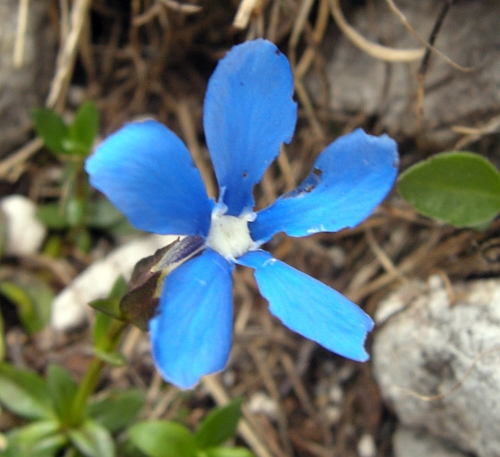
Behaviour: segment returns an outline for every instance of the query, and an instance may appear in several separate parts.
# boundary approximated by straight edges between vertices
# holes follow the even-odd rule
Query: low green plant
[[[18,368],[7,362],[0,363],[0,405],[24,421],[23,425],[11,429],[4,434],[5,447],[0,452],[1,457],[165,457],[250,457],[254,454],[244,447],[227,447],[222,445],[234,436],[241,413],[241,399],[236,399],[224,407],[214,409],[206,417],[194,433],[185,426],[174,421],[138,421],[145,399],[144,393],[136,388],[93,398],[103,368],[109,364],[117,366],[125,364],[125,358],[117,349],[124,331],[134,317],[128,315],[127,310],[139,300],[149,297],[150,306],[154,308],[155,284],[171,270],[171,259],[178,261],[178,251],[170,249],[181,242],[177,241],[138,263],[129,287],[122,277],[118,278],[108,297],[91,303],[97,310],[93,331],[93,357],[82,380],[77,384],[68,371],[57,365],[48,365],[44,377],[30,370]],[[146,274],[156,266],[158,273]],[[142,320],[136,325],[143,326]]]
[[[450,151],[438,154],[411,167],[400,175],[398,181],[398,189],[403,198],[421,214],[446,222],[458,228],[469,227],[481,229],[487,227],[500,212],[500,173],[492,163],[478,154],[462,151]]]
[[[95,229],[113,231],[117,233],[128,232],[132,229],[121,213],[104,197],[90,198],[92,194],[84,168],[84,160],[91,152],[98,132],[99,120],[99,113],[95,104],[91,101],[85,103],[77,110],[71,123],[66,124],[62,116],[47,108],[38,108],[33,111],[32,116],[36,133],[43,140],[45,147],[55,154],[64,165],[60,180],[61,190],[61,199],[56,202],[49,202],[38,206],[37,216],[49,229],[69,231],[69,238],[84,252],[88,251],[90,244],[90,235],[87,229]]]

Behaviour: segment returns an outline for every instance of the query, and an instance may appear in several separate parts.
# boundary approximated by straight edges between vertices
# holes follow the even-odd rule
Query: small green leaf
[[[400,175],[398,182],[398,187],[403,198],[419,212],[424,215],[448,222],[456,227],[471,227],[480,225],[494,218],[500,211],[500,173],[488,160],[474,153],[453,151],[439,154],[425,161],[416,164]]]
[[[67,425],[72,423],[72,419],[71,415],[73,402],[78,388],[76,383],[68,372],[58,365],[50,364],[47,370],[47,385],[54,404],[54,408],[62,424]]]
[[[92,238],[88,230],[84,227],[76,227],[78,228],[70,233],[70,240],[74,243],[75,247],[79,249],[79,251],[85,253],[89,253],[92,245]]]
[[[145,395],[143,391],[139,389],[132,389],[122,392],[116,392],[103,399],[95,401],[88,406],[88,412],[89,416],[109,430],[111,433],[115,433],[125,428],[134,422],[137,418],[144,405],[145,399]]]
[[[196,445],[192,433],[185,427],[174,422],[166,421],[148,421],[138,423],[129,428],[128,432],[131,440],[135,446],[149,457],[197,457]]]
[[[19,416],[31,419],[51,419],[55,417],[49,391],[43,378],[37,374],[31,371],[18,369],[5,362],[0,364],[0,402],[8,409]]]
[[[199,449],[206,449],[220,445],[235,435],[238,423],[241,416],[241,412],[242,398],[234,398],[228,405],[213,409],[204,419],[201,423],[195,435],[196,442]]]
[[[8,446],[5,452],[0,455],[7,457],[54,457],[59,449],[61,449],[68,441],[60,431],[60,427],[58,422],[54,420],[52,421],[38,421],[27,425],[13,429],[7,434]]]
[[[73,195],[65,200],[65,208],[64,206],[66,220],[69,226],[74,227],[82,225],[86,215],[86,211],[87,203],[86,199],[77,197]]]
[[[255,457],[253,453],[249,449],[241,447],[216,447],[218,448],[213,448],[205,450],[202,452],[203,457]]]
[[[23,323],[26,323],[25,327],[27,327],[28,333],[34,333],[35,330],[32,324],[36,322],[36,315],[33,302],[29,294],[25,291],[23,287],[12,281],[0,281],[0,293],[10,300],[16,307],[20,318]]]
[[[115,449],[114,442],[111,435],[107,429],[93,420],[86,420],[81,427],[70,429],[68,433],[69,438],[73,445],[86,457],[115,457]]]
[[[53,291],[46,283],[36,276],[25,272],[17,272],[8,280],[0,281],[0,293],[9,299],[17,308],[19,316],[24,327],[29,334],[33,334],[40,331],[48,325],[50,316],[51,303],[53,298]]]
[[[94,347],[94,353],[98,358],[107,363],[113,366],[124,366],[127,361],[125,357],[122,353],[117,351],[113,352],[108,352]]]
[[[33,110],[32,117],[37,135],[42,138],[46,147],[54,152],[61,154],[67,154],[69,151],[65,149],[64,144],[69,134],[69,130],[62,118],[62,117],[50,109],[44,108],[38,108]]]
[[[0,312],[0,362],[4,360],[6,351],[5,344],[4,326],[4,322],[2,314]],[[0,413],[1,415],[1,410]]]
[[[62,230],[68,228],[69,226],[64,213],[61,206],[57,203],[46,203],[38,206],[36,213],[37,218],[44,224],[47,228],[55,230]]]
[[[99,117],[99,112],[94,102],[88,101],[81,106],[75,114],[74,120],[69,129],[69,148],[76,154],[85,156],[89,154],[93,145],[96,136],[98,131]]]
[[[125,217],[110,201],[105,198],[100,198],[96,200],[89,202],[86,217],[86,222],[87,226],[97,229],[105,230],[114,227],[125,219]]]

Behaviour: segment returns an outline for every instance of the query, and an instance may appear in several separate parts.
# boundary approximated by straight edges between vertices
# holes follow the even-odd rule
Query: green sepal
[[[123,297],[120,308],[129,321],[144,331],[148,330],[148,322],[156,313],[165,278],[174,269],[202,251],[205,245],[202,237],[196,236],[189,236],[179,240],[177,240],[165,247],[156,251],[154,255],[143,259],[137,263],[134,269],[127,294]]]
[[[92,301],[88,303],[91,307],[105,315],[109,317],[113,317],[114,318],[123,320],[124,316],[120,308],[120,304],[121,300],[116,298],[106,298],[104,299],[97,299]]]
[[[88,304],[98,311],[94,325],[93,335],[94,341],[94,346],[99,349],[104,349],[103,345],[107,341],[106,338],[107,333],[114,319],[122,320],[126,320],[120,308],[120,301],[126,292],[127,288],[127,284],[125,279],[121,274],[116,280],[107,298],[92,301]]]

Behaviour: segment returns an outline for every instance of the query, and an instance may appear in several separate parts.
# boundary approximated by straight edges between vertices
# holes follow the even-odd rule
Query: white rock
[[[168,236],[150,235],[131,241],[116,249],[103,259],[94,263],[75,278],[70,285],[61,291],[55,298],[52,304],[51,324],[54,329],[61,331],[68,330],[85,322],[89,311],[88,302],[101,298],[106,298],[117,278],[122,275],[128,280],[136,263],[143,258],[152,255],[158,249],[165,246],[175,240],[177,236]]]
[[[7,241],[5,249],[6,254],[15,256],[30,255],[38,252],[41,247],[47,232],[46,227],[35,217],[36,207],[35,203],[25,196],[19,195],[13,195],[3,198],[0,202],[0,206],[6,217]]]
[[[366,116],[375,116],[385,132],[393,136],[418,136],[421,141],[424,134],[431,142],[448,148],[459,136],[449,126],[458,125],[475,125],[482,121],[487,122],[498,109],[500,102],[500,35],[498,31],[498,19],[500,15],[500,1],[468,0],[454,3],[449,9],[436,40],[436,46],[446,56],[460,65],[473,68],[473,71],[464,72],[454,68],[442,58],[433,53],[425,77],[422,126],[417,122],[416,96],[418,84],[418,74],[422,59],[411,62],[386,62],[371,56],[354,44],[342,32],[324,41],[325,75],[329,83],[329,100],[325,101],[323,81],[318,80],[312,93],[318,103],[336,113],[362,113]],[[353,7],[354,2],[341,2],[350,25],[364,37],[374,43],[382,43],[397,49],[422,48],[422,43],[417,40],[399,18],[388,6],[387,0],[373,0],[369,6]],[[394,2],[421,37],[428,38],[442,7],[442,3],[434,0],[398,0]]]
[[[500,375],[500,281],[495,279],[471,281],[452,285],[456,302],[451,303],[447,291],[439,277],[431,277],[428,286],[420,282],[413,283],[413,294],[405,286],[393,293],[380,307],[391,306],[400,301],[402,311],[394,315],[380,326],[374,337],[373,355],[374,373],[381,388],[383,397],[390,402],[401,422],[407,426],[426,430],[434,436],[448,441],[461,450],[473,453],[480,457],[498,457],[500,453],[500,404],[499,397]]]
[[[446,445],[442,441],[431,436],[427,432],[413,430],[400,426],[396,431],[393,437],[393,447],[394,457],[467,457],[466,454],[453,449]]]

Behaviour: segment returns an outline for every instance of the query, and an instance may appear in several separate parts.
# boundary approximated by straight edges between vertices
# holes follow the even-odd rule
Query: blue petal
[[[136,122],[128,124],[110,136],[98,146],[95,153],[86,160],[85,168],[89,175],[91,185],[103,192],[118,209],[123,212],[136,228],[160,234],[180,234],[205,236],[208,232],[213,202],[208,199],[199,171],[195,167],[188,151],[180,139],[171,131],[156,121],[149,120],[144,122]]]
[[[233,266],[214,251],[207,249],[201,256],[193,258],[173,271],[167,276],[160,301],[159,312],[150,322],[149,327],[154,361],[163,378],[181,388],[189,388],[195,385],[203,375],[222,370],[226,364],[231,347],[233,306],[232,293],[232,272]]]
[[[270,305],[270,311],[292,330],[318,343],[331,351],[348,358],[359,361],[366,361],[369,357],[364,348],[364,343],[367,333],[373,329],[373,320],[357,306],[342,295],[324,284],[274,258],[268,253],[264,251],[252,251],[238,259],[238,263],[255,269],[255,277],[261,293],[268,301]]]
[[[275,233],[282,231],[291,236],[299,237],[319,232],[332,232],[357,225],[370,215],[373,210],[385,197],[392,187],[397,175],[398,156],[396,143],[386,135],[379,137],[368,135],[359,128],[353,132],[336,140],[325,149],[315,162],[312,172],[296,190],[282,196],[272,205],[257,213],[257,219],[249,225],[253,241],[267,242]]]
[[[254,205],[252,187],[261,180],[263,173],[278,154],[281,143],[290,141],[294,132],[297,114],[296,103],[292,100],[293,90],[293,80],[291,70],[287,59],[271,42],[260,39],[233,47],[219,63],[208,84],[204,108],[204,126],[207,142],[224,203],[228,206],[227,214],[235,216],[251,211]]]

